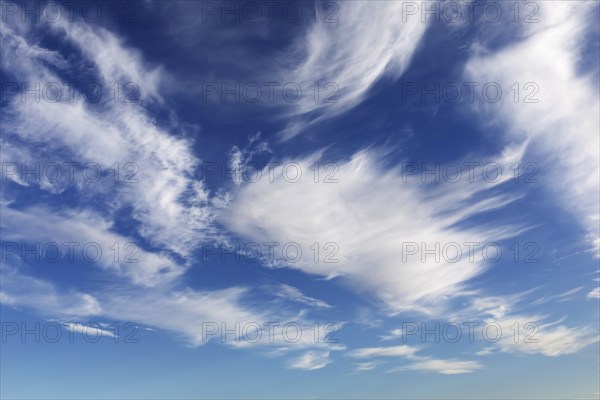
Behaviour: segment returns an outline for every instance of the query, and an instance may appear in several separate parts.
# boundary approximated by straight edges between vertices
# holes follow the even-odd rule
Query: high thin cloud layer
[[[265,345],[285,355],[292,351],[319,348],[317,363],[308,351],[301,362],[292,362],[292,368],[313,369],[328,365],[329,351],[344,348],[309,340],[307,335],[299,342],[282,341],[282,326],[271,334],[280,338],[274,343],[267,334],[259,340],[237,342],[240,338],[223,341],[220,330],[272,321],[300,321],[306,331],[311,323],[302,319],[306,316],[275,309],[260,309],[246,305],[249,289],[238,286],[219,290],[196,290],[189,288],[183,278],[193,263],[190,254],[203,240],[217,240],[220,234],[213,230],[209,194],[195,174],[199,161],[191,150],[192,141],[174,135],[155,121],[146,108],[163,104],[160,88],[161,67],[148,68],[135,50],[124,47],[117,37],[102,28],[93,28],[83,23],[62,21],[59,25],[19,23],[2,24],[1,38],[3,69],[16,89],[3,111],[2,160],[10,166],[5,177],[32,193],[62,196],[69,190],[75,190],[80,201],[76,206],[46,204],[42,195],[35,204],[23,205],[14,191],[3,190],[2,209],[3,241],[18,244],[16,248],[5,246],[7,262],[2,268],[2,289],[0,299],[6,305],[26,308],[52,319],[94,318],[134,321],[175,333],[193,347],[220,340],[233,347]],[[19,250],[24,243],[61,245],[65,243],[92,244],[102,252],[95,262],[108,285],[84,293],[77,288],[78,281],[66,284],[35,278],[36,269],[23,266],[29,261]],[[79,59],[69,59],[59,51],[45,48],[38,43],[35,34],[40,31],[60,38],[82,54]],[[331,306],[288,285],[281,285],[279,295],[308,306],[327,308]],[[59,101],[21,96],[21,90],[48,86],[64,88]],[[57,180],[22,172],[23,165],[44,167],[60,165],[64,174]],[[119,233],[120,215],[126,211],[135,222],[135,232],[147,241],[140,247],[138,238]],[[135,262],[114,261],[111,248],[132,243]],[[85,71],[90,81],[68,82],[57,72],[70,69]],[[78,88],[90,82],[100,87],[104,97],[92,102]],[[132,83],[139,98],[131,102],[109,90],[117,85],[122,89]],[[93,164],[101,170],[120,174],[91,179],[80,166]],[[206,323],[219,327],[217,333],[207,335]],[[78,160],[68,176],[64,167],[74,160]],[[86,262],[76,251],[73,264]],[[69,329],[80,330],[82,325],[70,324]]]
[[[54,72],[55,68],[65,68],[66,60],[56,51],[44,48],[30,41],[24,26],[2,25],[3,68],[20,88],[46,87],[50,84],[63,88],[59,102],[16,95],[4,111],[3,134],[6,139],[16,136],[21,144],[3,148],[3,159],[7,162],[22,162],[18,156],[25,152],[38,155],[26,161],[44,166],[52,162],[63,165],[77,159],[79,164],[94,163],[103,171],[116,168],[120,174],[116,186],[112,177],[95,182],[83,179],[75,182],[83,193],[91,191],[106,196],[106,211],[113,212],[125,207],[132,207],[132,217],[140,222],[139,233],[153,243],[185,256],[204,234],[210,217],[206,207],[207,194],[200,182],[192,178],[199,160],[190,152],[188,140],[174,136],[159,127],[140,104],[127,102],[123,95],[115,100],[111,89],[120,84],[122,93],[126,84],[133,83],[138,90],[142,101],[155,96],[157,74],[145,70],[144,66],[126,49],[120,46],[116,37],[100,28],[95,30],[81,23],[65,23],[59,26],[42,24],[38,29],[58,35],[62,33],[86,56],[78,65],[67,64],[72,68],[87,68],[85,62],[95,67],[99,77],[79,84],[98,84],[103,95],[99,102],[90,101],[69,82],[65,82]],[[118,54],[127,54],[126,60]],[[46,149],[46,155],[38,149]]]
[[[556,195],[566,209],[580,221],[587,234],[587,240],[600,258],[600,183],[598,178],[600,171],[600,163],[598,152],[600,145],[600,119],[598,112],[600,105],[596,72],[584,69],[583,48],[597,13],[597,4],[590,2],[540,2],[539,23],[526,24],[520,38],[497,51],[491,52],[478,48],[466,66],[465,72],[468,79],[480,82],[496,82],[506,89],[517,83],[522,91],[518,102],[510,101],[510,93],[504,93],[504,101],[481,108],[485,116],[504,127],[509,140],[530,140],[529,153],[539,161],[540,168],[547,172],[544,182],[552,193]]]
[[[251,184],[235,177],[229,189],[219,188],[217,200],[196,172],[202,164],[188,135],[172,133],[180,128],[162,89],[169,72],[159,65],[147,65],[142,54],[105,29],[63,19],[59,24],[10,22],[0,25],[3,73],[17,84],[30,88],[52,82],[63,87],[63,101],[36,101],[33,94],[17,94],[2,105],[2,162],[35,164],[96,163],[106,172],[116,165],[121,177],[116,183],[111,175],[90,182],[77,166],[74,181],[39,180],[12,170],[1,200],[3,242],[94,242],[104,250],[136,240],[135,263],[113,262],[108,251],[96,263],[94,282],[61,282],[35,276],[37,270],[14,252],[2,268],[1,304],[29,309],[49,319],[112,319],[142,323],[175,335],[194,348],[218,340],[235,349],[254,349],[270,355],[288,357],[284,365],[293,370],[319,370],[333,363],[337,353],[356,363],[356,372],[373,370],[388,363],[390,372],[417,371],[455,375],[479,371],[484,364],[461,357],[426,355],[432,348],[397,343],[405,333],[400,327],[379,336],[389,347],[361,343],[351,348],[305,335],[297,341],[283,340],[285,323],[292,322],[306,332],[313,332],[313,315],[334,315],[342,306],[335,296],[308,295],[293,284],[225,284],[216,289],[197,288],[205,283],[191,281],[190,276],[204,273],[195,257],[201,243],[235,238],[260,243],[293,244],[301,253],[262,262],[266,268],[284,267],[339,289],[338,282],[350,288],[354,295],[369,302],[379,319],[412,313],[428,320],[456,321],[473,320],[492,323],[509,333],[518,322],[518,334],[527,338],[533,321],[539,330],[535,342],[515,342],[510,334],[471,355],[481,357],[501,352],[557,356],[575,353],[598,341],[597,329],[588,326],[572,327],[546,313],[527,310],[525,295],[494,296],[475,280],[491,269],[484,256],[483,245],[516,236],[531,228],[526,217],[520,215],[508,222],[494,216],[527,195],[513,184],[511,166],[529,154],[539,157],[541,167],[553,172],[549,188],[579,220],[596,248],[600,242],[598,232],[598,92],[593,90],[594,75],[581,72],[579,40],[586,35],[588,6],[565,3],[542,8],[544,22],[524,30],[518,40],[494,52],[474,51],[464,71],[470,80],[502,82],[504,87],[531,81],[539,84],[539,103],[515,104],[507,101],[494,105],[494,121],[507,129],[503,151],[493,157],[479,157],[480,164],[495,162],[504,172],[496,179],[485,179],[486,173],[478,166],[457,181],[422,183],[420,174],[389,163],[385,150],[369,147],[320,170],[320,179],[314,180],[315,163],[322,162],[324,152],[310,148],[304,157],[288,159],[275,153],[260,135],[252,136],[250,146],[224,154],[232,169],[244,169],[258,153],[284,159],[283,165],[261,171],[262,179]],[[402,21],[402,1],[358,2],[339,3],[338,24],[312,24],[286,53],[292,60],[275,71],[283,81],[294,80],[304,85],[333,83],[339,102],[294,102],[284,105],[287,128],[278,138],[289,139],[319,120],[339,116],[360,104],[383,78],[395,81],[405,72],[428,26],[417,17]],[[278,321],[273,340],[264,334],[259,340],[223,340],[222,331],[239,325],[254,327],[268,321]],[[566,301],[576,296],[597,302],[599,291],[579,287],[542,301]],[[98,83],[105,95],[98,103],[83,100],[81,78]],[[111,89],[134,83],[139,92],[136,101],[115,100]],[[297,182],[284,179],[292,162],[303,174]],[[480,104],[473,110],[485,119],[493,114]],[[39,32],[52,38],[62,46],[39,40]],[[69,329],[82,332],[83,324],[67,322]],[[338,329],[347,325],[342,322],[331,325]],[[372,328],[381,321],[368,320]],[[65,87],[75,92],[72,100]]]
[[[289,114],[291,118],[287,128],[281,133],[284,139],[294,136],[314,122],[343,113],[361,102],[377,81],[386,77],[393,81],[398,79],[408,67],[413,54],[426,30],[427,24],[419,18],[411,18],[403,21],[404,1],[353,1],[334,3],[339,10],[335,17],[340,23],[324,23],[311,25],[306,35],[300,38],[293,48],[293,53],[286,55],[293,60],[278,73],[283,81],[287,82],[291,79],[306,89],[318,82],[321,86],[321,99],[317,101],[300,101],[292,104]]]
[[[469,373],[481,368],[481,364],[477,362],[452,359],[447,360],[439,359],[434,359],[416,354],[419,350],[418,348],[403,345],[399,346],[363,348],[354,350],[349,353],[351,357],[366,359],[381,358],[402,358],[411,362],[402,366],[390,369],[389,372],[393,372],[409,370],[428,371],[448,375],[453,375]],[[376,364],[373,362],[367,363],[359,364],[357,370],[369,370],[375,368]]]
[[[420,176],[409,175],[399,167],[386,170],[376,161],[381,155],[372,150],[366,150],[339,164],[337,182],[314,182],[313,177],[304,175],[297,183],[286,180],[283,166],[273,169],[273,183],[266,179],[243,186],[234,194],[234,200],[220,217],[229,229],[247,239],[262,242],[297,243],[302,251],[299,258],[283,265],[328,278],[339,277],[358,291],[376,298],[383,303],[391,314],[412,310],[432,314],[442,312],[449,297],[459,296],[467,287],[467,282],[485,271],[481,248],[484,244],[514,235],[520,227],[500,226],[457,227],[479,213],[501,207],[515,200],[517,196],[497,195],[491,190],[509,179],[506,175],[493,183],[484,182],[480,170],[474,173],[474,181],[447,182],[429,185],[423,184]],[[505,169],[521,157],[522,148],[510,148],[496,160]],[[295,160],[301,171],[310,172],[311,166],[319,159],[319,154],[300,160]],[[425,256],[425,246],[435,251],[436,245],[447,250],[447,257]],[[320,256],[315,260],[315,243],[320,249]],[[264,170],[261,175],[268,176],[269,171]],[[470,242],[475,248],[468,250]]]
[[[52,259],[56,252],[72,258],[71,262],[88,260],[113,274],[129,278],[133,284],[144,286],[153,286],[167,284],[184,273],[186,268],[176,263],[164,254],[148,252],[141,249],[126,237],[112,232],[112,222],[90,211],[69,211],[61,213],[45,208],[29,208],[22,211],[1,205],[3,217],[2,229],[6,231],[3,235],[3,240],[17,244],[28,242],[43,244],[54,243],[46,249],[45,258]],[[21,257],[22,246],[11,247],[7,244],[4,249],[7,256]],[[70,249],[64,243],[73,243]],[[21,261],[27,261],[30,256]]]

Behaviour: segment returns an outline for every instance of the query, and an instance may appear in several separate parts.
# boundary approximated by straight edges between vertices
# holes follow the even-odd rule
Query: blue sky
[[[598,2],[586,1],[494,2],[485,3],[384,1],[294,2],[147,1],[133,2],[1,2],[1,152],[2,160],[0,306],[2,323],[0,393],[3,398],[591,398],[599,397],[600,156]]]

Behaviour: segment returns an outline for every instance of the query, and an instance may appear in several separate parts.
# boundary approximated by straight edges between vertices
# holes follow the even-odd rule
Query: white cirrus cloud
[[[446,375],[455,375],[469,373],[471,373],[483,367],[480,363],[473,361],[453,359],[446,360],[440,359],[426,359],[401,367],[390,370],[390,372],[411,370],[416,371],[434,372]]]
[[[3,217],[1,227],[6,254],[21,258],[25,248],[37,246],[39,260],[34,263],[49,262],[58,265],[65,263],[81,263],[88,262],[116,275],[130,279],[135,285],[152,286],[167,284],[183,274],[188,268],[175,262],[164,254],[146,251],[129,238],[114,232],[112,222],[91,211],[85,210],[71,210],[60,212],[42,207],[30,207],[21,211],[4,205],[0,205]],[[26,256],[18,262],[25,263],[32,262],[32,255]]]
[[[2,287],[0,291],[0,303],[17,308],[29,308],[45,316],[62,318],[73,317],[84,317],[99,316],[104,312],[99,299],[90,294],[72,289],[66,290],[59,290],[54,284],[20,273],[18,268],[11,267],[5,264],[0,269]]]
[[[418,355],[416,354],[419,348],[405,345],[399,346],[377,347],[355,349],[350,352],[349,356],[356,358],[400,357],[411,361],[411,363],[403,366],[390,369],[388,372],[411,370],[429,371],[449,375],[463,374],[471,372],[482,367],[479,363],[472,361],[468,361],[453,359],[443,360],[445,359],[434,359],[430,357]],[[362,368],[358,367],[355,372],[370,370],[376,366],[371,362]]]
[[[480,46],[475,50],[465,67],[465,74],[469,80],[479,82],[495,82],[505,89],[502,100],[492,104],[480,101],[475,108],[484,116],[486,122],[502,126],[508,140],[529,140],[529,155],[537,157],[549,191],[555,194],[563,206],[576,217],[587,232],[587,239],[596,256],[600,258],[600,206],[600,155],[600,118],[598,113],[600,98],[597,89],[597,71],[587,71],[582,68],[584,53],[585,38],[593,28],[594,19],[597,15],[597,2],[540,2],[538,23],[523,25],[518,39],[495,51],[490,51]],[[517,82],[521,90],[519,101],[513,101],[513,93],[507,90]]]
[[[474,300],[456,314],[447,316],[454,321],[473,321],[477,319],[478,327],[487,331],[484,338],[487,343],[502,352],[532,354],[538,354],[551,357],[573,354],[599,341],[598,329],[588,326],[568,326],[561,324],[565,318],[554,321],[549,321],[549,315],[530,313],[520,309],[527,293],[521,293],[510,296],[483,296]]]
[[[324,368],[328,364],[332,362],[330,359],[330,352],[326,351],[308,351],[294,359],[289,362],[288,367],[292,369],[313,370]]]
[[[598,287],[597,287],[588,293],[586,297],[589,299],[600,299],[600,288]]]
[[[145,99],[156,97],[160,69],[148,70],[140,57],[131,49],[122,46],[116,36],[101,28],[93,29],[83,23],[61,21],[60,25],[39,24],[25,28],[11,20],[11,24],[3,24],[0,37],[4,57],[2,67],[13,82],[30,88],[52,84],[60,85],[65,88],[59,101],[35,101],[31,94],[24,102],[18,94],[11,99],[3,110],[2,132],[4,140],[3,158],[8,162],[20,162],[23,155],[36,155],[25,160],[43,164],[52,162],[60,164],[75,161],[80,165],[95,163],[102,171],[118,168],[121,177],[116,185],[112,179],[96,181],[77,179],[72,184],[83,197],[99,194],[105,197],[105,211],[112,212],[131,206],[133,218],[139,222],[138,232],[154,245],[166,248],[185,257],[209,231],[210,211],[208,195],[201,181],[195,178],[195,171],[200,162],[191,151],[191,141],[181,136],[175,136],[157,125],[144,107]],[[103,97],[97,102],[85,100],[85,96],[54,73],[56,67],[63,69],[66,62],[70,68],[79,68],[90,63],[99,77]],[[41,47],[35,40],[34,32],[44,32],[50,35],[63,35],[67,42],[82,52],[84,59],[67,61],[58,51]],[[132,103],[114,100],[110,86],[129,81],[139,86],[141,101]],[[64,190],[64,182],[59,182],[56,188],[46,182],[35,182],[43,189],[57,194]],[[124,183],[125,177],[134,174],[132,182]],[[15,178],[19,184],[27,184]]]
[[[93,325],[89,325],[71,322],[64,323],[70,332],[75,332],[85,334],[87,338],[87,336],[98,337],[102,336],[113,337],[117,336],[112,332]]]
[[[181,134],[177,136],[158,124],[146,106],[164,107],[159,90],[165,71],[159,66],[148,66],[136,50],[126,47],[117,36],[102,28],[64,20],[56,25],[24,23],[12,18],[10,23],[1,24],[2,70],[15,83],[29,87],[51,83],[69,86],[56,71],[83,70],[106,92],[115,84],[135,83],[140,90],[140,102],[116,102],[109,94],[96,103],[88,101],[72,86],[74,94],[57,101],[36,101],[31,96],[23,102],[18,92],[2,108],[2,159],[17,163],[62,163],[76,160],[82,164],[95,162],[105,171],[117,163],[122,167],[133,161],[136,166],[135,182],[128,185],[111,179],[90,182],[80,178],[70,182],[47,182],[11,174],[11,181],[20,186],[3,189],[2,210],[3,239],[22,242],[97,242],[103,250],[115,243],[125,244],[131,239],[120,232],[119,222],[125,220],[119,212],[132,209],[129,221],[138,235],[145,239],[135,255],[137,263],[129,265],[111,260],[108,253],[97,264],[108,273],[106,279],[92,284],[94,288],[90,293],[80,291],[63,282],[46,281],[27,275],[35,268],[14,257],[21,267],[2,270],[2,290],[0,298],[3,304],[31,309],[50,318],[99,316],[126,321],[133,321],[174,333],[193,346],[220,339],[220,335],[205,337],[202,324],[208,321],[227,327],[271,321],[295,321],[304,316],[247,306],[248,288],[234,287],[218,290],[201,290],[187,287],[182,278],[190,264],[189,256],[197,245],[207,238],[218,240],[211,226],[211,206],[208,192],[195,174],[200,161],[194,154],[191,141]],[[41,196],[26,206],[17,200],[16,192],[42,190],[51,195],[62,195],[68,187],[76,190],[77,205],[69,207],[70,202],[51,207]],[[322,340],[316,343],[307,335],[299,342],[277,340],[272,344],[266,335],[260,344],[283,350],[282,355],[296,349],[323,348],[344,349],[339,345],[324,345]],[[38,40],[41,33],[61,40],[65,43],[56,50],[48,48]],[[326,303],[288,289],[297,301],[325,308]],[[81,57],[69,57],[61,52],[69,46]],[[307,330],[313,324],[303,320],[301,325]],[[233,347],[241,348],[246,346],[228,342]],[[178,262],[178,254],[186,261]],[[81,286],[90,282],[76,282]]]
[[[358,372],[369,371],[375,369],[379,363],[375,361],[370,361],[372,362],[357,363],[355,366],[354,372]]]
[[[418,350],[417,348],[405,345],[401,345],[399,346],[379,347],[361,348],[353,350],[349,353],[350,356],[356,358],[363,358],[386,357],[397,357],[414,358],[415,354]]]
[[[407,68],[413,55],[425,32],[427,24],[419,18],[412,18],[402,21],[404,1],[353,1],[336,3],[339,9],[335,16],[339,23],[326,23],[312,24],[305,35],[298,40],[287,55],[290,61],[280,67],[277,73],[281,82],[294,81],[311,94],[301,101],[289,103],[290,109],[288,117],[293,117],[282,134],[283,139],[295,136],[307,126],[315,122],[344,112],[360,103],[375,83],[384,78],[395,80],[399,78]],[[317,81],[321,86],[318,102],[313,99],[313,91],[309,90]]]
[[[385,335],[381,335],[380,337],[381,341],[385,341],[392,340],[399,338],[404,334],[403,330],[399,328],[395,328],[397,329],[393,329],[390,331]]]
[[[272,287],[273,293],[275,296],[292,301],[318,308],[332,308],[332,306],[326,302],[322,300],[311,297],[304,294],[297,288],[290,285],[284,284],[279,284],[279,285]]]
[[[370,294],[380,300],[390,313],[413,310],[429,313],[440,312],[449,297],[460,296],[469,280],[486,270],[479,250],[467,251],[463,244],[476,242],[482,245],[518,234],[522,227],[481,224],[471,227],[457,226],[480,213],[500,208],[517,199],[518,195],[497,194],[492,190],[512,178],[506,174],[494,183],[483,182],[481,178],[428,185],[422,183],[418,176],[405,176],[400,167],[385,169],[377,159],[385,158],[376,150],[365,150],[338,164],[337,183],[314,182],[310,168],[319,159],[320,153],[302,159],[288,160],[270,171],[264,170],[261,175],[273,177],[241,186],[231,194],[233,199],[218,217],[227,228],[245,239],[260,242],[296,243],[301,249],[300,257],[292,262],[277,260],[274,264],[329,278],[338,277],[358,292]],[[408,254],[408,242],[433,247],[437,243],[442,247],[449,243],[459,243],[464,254],[457,260],[427,258],[424,263],[419,255],[402,259],[403,244]],[[521,157],[523,147],[509,148],[495,160],[505,170]],[[298,182],[291,182],[284,178],[285,169],[292,161],[305,174]],[[313,250],[315,243],[323,248],[316,263]]]

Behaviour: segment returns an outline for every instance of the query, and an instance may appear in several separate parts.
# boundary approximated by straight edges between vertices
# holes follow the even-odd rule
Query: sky
[[[597,1],[234,1],[149,0],[143,1],[0,1],[1,175],[0,212],[0,397],[8,399],[192,399],[299,398],[360,399],[596,399],[600,397],[600,192],[599,5]]]

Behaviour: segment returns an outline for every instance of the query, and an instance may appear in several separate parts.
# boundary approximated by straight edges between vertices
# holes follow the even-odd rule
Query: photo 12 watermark
[[[97,343],[101,341],[105,342],[128,344],[139,343],[139,339],[138,334],[140,329],[137,323],[131,322],[116,322],[112,323],[96,322],[88,322],[84,323],[69,321],[71,322],[32,322],[3,321],[1,324],[1,343],[5,344],[13,342],[28,343]]]
[[[467,81],[463,82],[415,81],[401,81],[400,94],[401,103],[406,104],[429,105],[446,103],[453,104],[472,104],[480,101],[489,104],[501,103],[503,101],[507,101],[522,104],[536,104],[540,102],[540,86],[535,82],[513,82],[506,84],[495,82],[485,82]]]
[[[243,83],[235,82],[212,82],[202,82],[201,89],[201,98],[203,103],[237,104],[242,103],[261,103],[272,104],[305,102],[319,104],[331,104],[340,102],[339,94],[340,86],[335,82],[321,82],[299,83],[294,81],[284,82],[279,81],[247,82]]]
[[[20,183],[55,184],[59,183],[68,184],[73,184],[80,183],[91,184],[108,182],[126,184],[135,184],[139,183],[137,176],[139,169],[139,165],[134,162],[115,162],[111,164],[95,162],[61,161],[35,162],[23,162],[3,161],[1,164],[1,174],[0,181],[3,183],[14,181]]]
[[[521,323],[516,321],[507,327],[506,324],[501,324],[496,321],[465,321],[463,322],[447,322],[443,323],[437,322],[433,323],[421,322],[402,322],[398,331],[402,343],[406,343],[410,341],[416,341],[422,343],[442,343],[440,342],[453,343],[464,342],[473,343],[480,340],[490,343],[495,343],[499,341],[504,337],[510,336],[515,343],[536,344],[540,342],[536,336],[540,330],[539,325],[535,322],[531,322]],[[503,331],[502,325],[506,326]]]
[[[253,162],[249,162],[241,164],[234,164],[222,162],[217,162],[205,161],[200,166],[199,179],[216,179],[221,183],[233,181],[238,184],[247,184],[263,182],[273,183],[276,182],[283,182],[291,184],[295,184],[303,182],[310,182],[318,184],[336,184],[340,182],[340,168],[338,164],[333,162],[325,163],[316,162],[307,167],[297,162],[280,162],[272,161],[265,164],[261,164]]]
[[[217,340],[223,343],[265,343],[270,344],[275,343],[279,344],[283,343],[292,344],[301,342],[305,343],[322,344],[334,344],[340,342],[335,336],[340,329],[340,325],[332,322],[324,323],[317,322],[310,324],[295,321],[279,322],[236,322],[232,323],[220,322],[222,323],[206,321],[201,323],[201,332],[202,342],[206,343],[211,340]]]
[[[245,262],[252,263],[263,263],[269,265],[280,263],[293,264],[301,262],[309,262],[331,264],[339,263],[338,255],[340,251],[340,247],[337,243],[332,241],[320,243],[315,241],[309,245],[303,245],[297,242],[280,242],[274,241],[270,242],[264,241],[261,242],[253,241],[242,242],[238,241],[227,241],[202,244],[201,249],[201,259],[203,263],[226,263],[230,262],[237,263]]]
[[[402,263],[416,262],[423,263],[452,264],[460,262],[476,263],[482,261],[490,263],[497,263],[503,260],[510,261],[514,263],[538,263],[541,261],[537,257],[541,247],[535,242],[531,241],[523,243],[515,242],[506,247],[501,246],[498,242],[464,242],[460,243],[456,242],[424,242],[404,241],[399,245],[400,253],[400,259]]]
[[[141,249],[134,241],[101,243],[94,241],[81,242],[77,241],[20,242],[14,241],[2,241],[0,244],[0,258],[3,264],[16,257],[23,263],[51,263],[72,264],[81,261],[92,263],[136,264],[140,261],[136,256]]]
[[[74,103],[80,100],[86,103],[94,104],[104,101],[121,104],[126,103],[134,104],[139,102],[142,95],[141,89],[139,84],[135,82],[99,82],[93,81],[80,83],[76,86],[62,82],[23,82],[3,81],[0,86],[0,97],[3,103],[10,101],[24,103]]]
[[[399,165],[403,183],[414,182],[416,178],[422,183],[481,183],[481,182],[493,184],[505,180],[515,183],[535,184],[539,182],[538,176],[539,170],[538,164],[534,162],[516,162],[508,166],[503,166],[495,162],[490,162],[482,163],[478,161],[469,161],[445,163],[433,162],[423,162],[403,162]]]
[[[450,1],[434,0],[432,1],[401,1],[401,22],[406,23],[415,19],[423,23],[445,23],[449,24],[480,23],[495,24],[506,22],[517,24],[531,24],[538,23],[540,7],[537,1]]]
[[[143,5],[138,1],[126,0],[120,1],[80,1],[70,0],[57,2],[57,1],[35,0],[31,1],[20,1],[16,2],[4,1],[0,2],[0,7],[2,18],[2,24],[10,21],[39,23],[40,22],[55,24],[62,22],[72,22],[81,21],[87,24],[97,24],[108,21],[119,23],[139,23]]]

